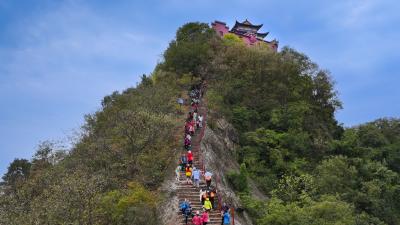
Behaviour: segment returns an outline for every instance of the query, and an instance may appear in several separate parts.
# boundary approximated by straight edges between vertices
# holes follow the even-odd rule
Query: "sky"
[[[110,1],[78,0],[55,1],[47,0],[0,0],[0,175],[5,172],[10,162],[15,158],[31,158],[40,142],[50,140],[68,144],[82,125],[85,114],[93,113],[100,108],[102,98],[116,90],[121,91],[136,84],[142,74],[149,74],[162,58],[162,54],[174,36],[178,27],[188,22],[196,21],[209,23],[215,20],[225,21],[231,28],[235,21],[249,20],[255,24],[264,24],[262,32],[270,31],[267,40],[278,39],[280,47],[290,46],[306,54],[322,68],[330,71],[344,108],[336,114],[338,121],[348,127],[383,117],[400,117],[400,106],[397,102],[400,96],[400,43],[400,12],[400,2],[395,0],[341,0],[331,1],[311,0],[303,1],[287,0],[272,1],[266,0],[184,0]]]

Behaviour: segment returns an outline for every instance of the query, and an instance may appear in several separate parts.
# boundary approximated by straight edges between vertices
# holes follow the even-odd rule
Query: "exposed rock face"
[[[229,185],[225,178],[225,174],[230,171],[239,171],[239,166],[234,156],[234,149],[236,148],[239,139],[237,133],[232,125],[228,123],[225,119],[218,119],[216,122],[216,128],[213,130],[207,127],[201,143],[201,148],[203,152],[205,160],[205,165],[207,170],[213,173],[213,182],[217,182],[218,189],[222,196],[222,200],[232,206],[236,207],[240,206],[239,199]],[[251,225],[252,223],[245,212],[240,215],[235,213],[235,225]]]
[[[159,213],[158,214],[160,221],[165,225],[177,225],[176,221],[180,220],[181,216],[176,212],[178,212],[178,208],[179,202],[177,194],[177,186],[174,173],[174,168],[171,167],[170,171],[171,171],[170,176],[166,177],[166,178],[162,186],[159,191],[161,196],[165,199],[164,200],[160,206],[158,208]]]

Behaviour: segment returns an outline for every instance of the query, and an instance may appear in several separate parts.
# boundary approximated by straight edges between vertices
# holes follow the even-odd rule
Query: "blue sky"
[[[68,1],[24,0],[0,0],[0,174],[4,173],[9,163],[15,158],[31,158],[39,141],[54,140],[68,143],[82,124],[84,114],[92,113],[99,108],[102,97],[116,90],[122,90],[136,84],[140,75],[150,73],[179,26],[190,21],[211,22],[216,19],[227,22],[230,27],[234,21],[248,19],[254,23],[264,23],[263,31],[270,31],[267,40],[275,38],[280,41],[280,46],[288,45],[307,54],[323,68],[331,72],[344,107],[337,115],[337,119],[348,127],[382,117],[399,117],[400,105],[396,101],[400,95],[400,61],[400,31],[398,27],[400,23],[400,2],[393,0],[348,0],[326,1],[317,0],[301,1],[281,0],[277,1],[257,0],[252,1],[244,0],[217,1],[205,0],[116,1],[72,0]]]

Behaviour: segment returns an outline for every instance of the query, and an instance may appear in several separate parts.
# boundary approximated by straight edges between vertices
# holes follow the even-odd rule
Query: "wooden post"
[[[233,225],[235,224],[235,220],[234,215],[235,210],[232,206],[231,210],[232,224]]]

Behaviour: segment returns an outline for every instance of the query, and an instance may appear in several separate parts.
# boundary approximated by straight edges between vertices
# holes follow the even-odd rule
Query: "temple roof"
[[[252,28],[258,30],[264,25],[262,24],[258,25],[254,25],[249,21],[246,19],[245,21],[241,22],[236,21],[234,27],[233,26],[232,30],[236,30],[239,27],[245,27]]]
[[[232,30],[229,32],[236,34],[244,36],[247,36],[249,33],[248,31],[238,30]],[[269,33],[270,32],[262,33],[252,33],[250,32],[251,34],[255,34],[258,38],[265,38]]]
[[[226,25],[226,23],[221,21],[215,20],[216,21],[212,22],[212,24],[216,24],[217,23],[221,24]]]
[[[268,32],[264,32],[266,33],[257,33],[257,36],[264,38],[270,33]]]

